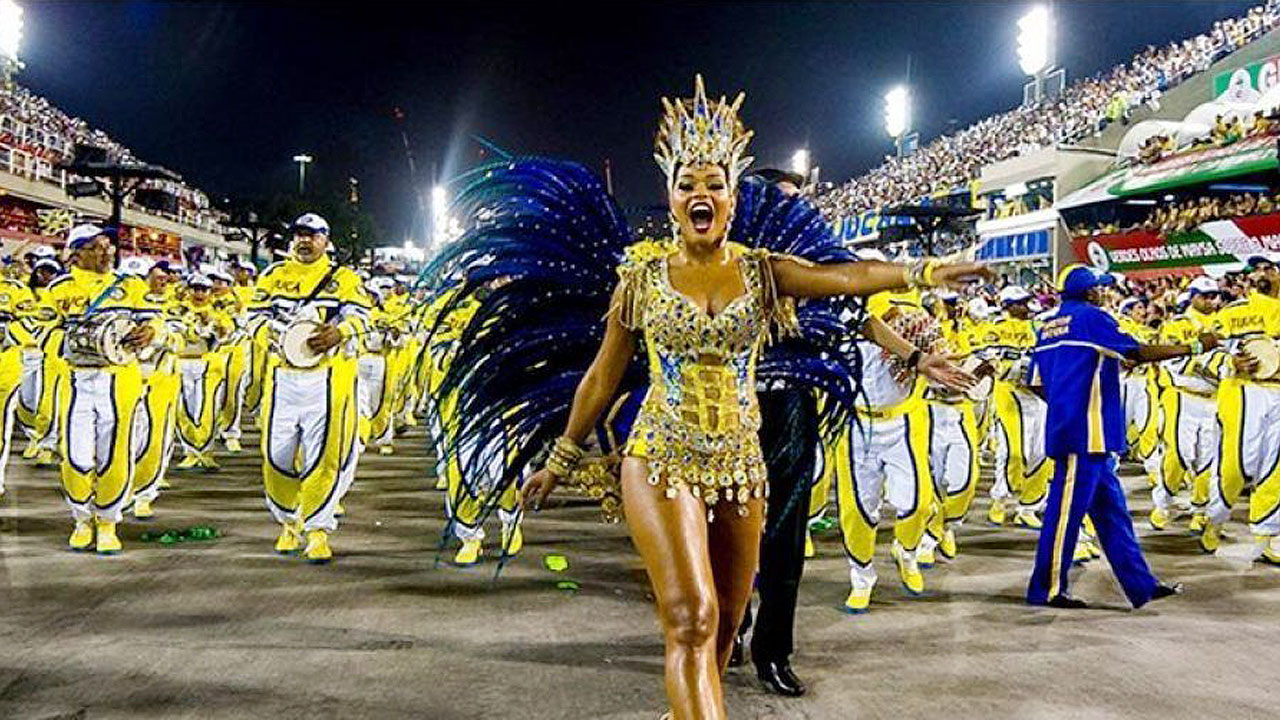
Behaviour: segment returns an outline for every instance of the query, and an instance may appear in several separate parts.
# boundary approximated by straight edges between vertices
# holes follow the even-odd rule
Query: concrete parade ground
[[[0,513],[0,718],[407,718],[604,718],[654,720],[663,710],[661,645],[644,573],[622,527],[600,524],[598,510],[573,498],[526,521],[526,550],[495,579],[496,522],[492,524],[485,563],[462,570],[437,553],[444,495],[432,488],[421,430],[399,441],[395,456],[365,455],[340,528],[332,537],[336,561],[321,567],[271,552],[276,528],[263,504],[255,433],[246,433],[244,454],[218,454],[223,470],[209,474],[169,473],[174,487],[161,496],[154,521],[122,525],[123,555],[102,558],[65,549],[71,521],[59,495],[56,471],[35,469],[14,451]],[[1103,559],[1074,574],[1073,592],[1095,603],[1088,611],[1034,610],[1021,601],[1033,554],[1034,532],[986,525],[986,483],[960,539],[960,558],[927,571],[927,594],[910,598],[900,588],[884,534],[877,562],[881,579],[869,614],[852,617],[840,611],[848,588],[848,567],[836,531],[820,536],[802,586],[794,667],[811,689],[803,699],[782,699],[764,693],[749,668],[730,670],[727,693],[731,718],[1261,718],[1280,708],[1280,569],[1248,563],[1248,529],[1237,522],[1218,556],[1203,555],[1184,523],[1155,534],[1144,521],[1150,506],[1143,478],[1129,475],[1130,501],[1151,564],[1161,577],[1186,583],[1185,595],[1130,612]],[[206,524],[220,531],[217,539],[165,544],[141,536]],[[568,569],[553,573],[542,562],[548,553],[567,557]]]

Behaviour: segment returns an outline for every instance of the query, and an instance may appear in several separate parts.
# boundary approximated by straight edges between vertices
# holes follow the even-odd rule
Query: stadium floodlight
[[[911,120],[910,95],[907,86],[898,85],[885,94],[885,128],[890,137],[896,140],[902,137],[910,128]]]
[[[299,195],[305,194],[305,186],[306,166],[314,161],[314,158],[308,154],[300,153],[293,156],[292,161],[299,164]]]
[[[435,185],[431,191],[432,229],[432,244],[438,249],[449,241],[449,228],[450,222],[448,214],[448,198],[446,188],[441,185]]]
[[[23,31],[23,8],[12,0],[0,0],[0,58],[7,62],[16,64],[20,61],[19,52]]]
[[[1017,52],[1020,69],[1028,76],[1038,76],[1050,67],[1052,63],[1050,48],[1052,43],[1053,29],[1053,18],[1047,7],[1038,4],[1018,20]]]
[[[807,148],[800,148],[793,153],[791,160],[791,170],[796,174],[807,177],[810,169],[810,156]]]

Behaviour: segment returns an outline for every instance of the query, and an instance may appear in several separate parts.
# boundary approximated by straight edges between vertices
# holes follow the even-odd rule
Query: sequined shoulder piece
[[[797,337],[800,333],[799,322],[794,298],[779,294],[773,265],[779,260],[791,260],[807,266],[813,265],[809,261],[793,256],[772,252],[764,248],[752,248],[743,250],[743,256],[754,285],[753,289],[757,294],[760,306],[769,323],[770,329],[769,338]]]
[[[647,285],[651,274],[662,259],[675,252],[677,248],[674,242],[669,240],[646,240],[627,246],[622,262],[618,265],[619,284],[610,307],[610,314],[617,313],[619,320],[624,327],[634,331],[640,330],[644,322],[644,313],[649,294]]]

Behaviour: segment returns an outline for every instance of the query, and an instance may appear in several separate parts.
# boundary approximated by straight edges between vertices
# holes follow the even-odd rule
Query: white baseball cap
[[[330,227],[327,221],[322,217],[314,213],[307,213],[298,217],[293,223],[292,227],[295,231],[301,229],[309,230],[313,233],[323,233],[327,235],[330,231]]]
[[[33,270],[42,269],[48,269],[52,270],[56,273],[61,274],[63,271],[62,265],[54,258],[47,257],[43,257],[36,260],[32,267]]]
[[[208,289],[212,287],[211,279],[206,275],[199,273],[195,273],[188,277],[186,281],[187,286],[193,288],[203,288]]]
[[[1191,295],[1187,292],[1182,292],[1176,297],[1175,301],[1178,306],[1183,306],[1187,304],[1190,300]]]
[[[1201,276],[1194,279],[1187,287],[1187,292],[1190,297],[1203,294],[1212,294],[1219,293],[1220,289],[1218,283],[1213,279],[1205,276]]]
[[[1139,299],[1135,297],[1128,297],[1120,302],[1118,308],[1121,313],[1126,313],[1140,303]]]
[[[67,242],[68,249],[74,250],[78,249],[99,235],[104,235],[109,234],[102,228],[93,224],[86,223],[75,226],[68,231]]]
[[[1001,289],[997,297],[1002,305],[1008,305],[1023,302],[1032,298],[1032,294],[1020,285],[1010,285]]]
[[[968,301],[966,305],[966,310],[969,315],[974,318],[980,320],[984,319],[992,314],[992,308],[982,297],[977,297]]]
[[[28,253],[37,258],[56,258],[57,254],[56,250],[50,246],[42,244],[38,244]]]
[[[150,270],[155,263],[148,258],[139,256],[132,256],[124,259],[121,263],[120,270],[124,273],[130,275],[145,276]]]

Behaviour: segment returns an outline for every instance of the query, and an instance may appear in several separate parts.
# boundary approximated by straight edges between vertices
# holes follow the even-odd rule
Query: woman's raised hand
[[[966,261],[939,265],[933,269],[931,276],[934,285],[951,287],[960,286],[970,282],[981,280],[992,280],[995,276],[993,270],[985,263]]]

